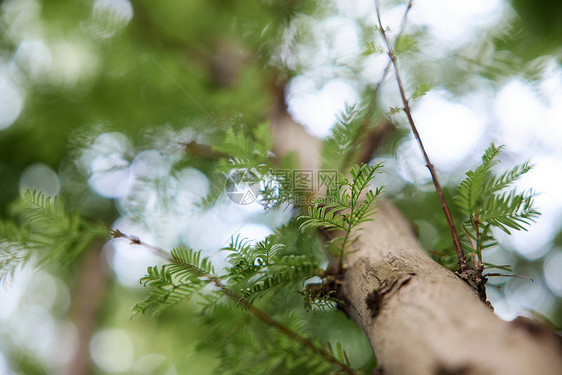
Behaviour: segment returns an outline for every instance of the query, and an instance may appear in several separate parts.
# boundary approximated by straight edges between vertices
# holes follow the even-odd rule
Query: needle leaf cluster
[[[40,264],[55,262],[63,264],[68,264],[82,254],[95,239],[107,237],[107,230],[104,225],[90,222],[77,213],[70,213],[66,210],[64,202],[61,198],[48,196],[39,191],[25,190],[19,199],[12,204],[11,209],[12,220],[0,221],[0,282],[11,276],[14,271],[31,259],[33,253]]]
[[[525,230],[528,225],[535,221],[540,214],[534,207],[533,202],[534,194],[532,190],[519,192],[512,186],[518,179],[532,169],[532,165],[528,162],[516,166],[500,175],[496,175],[493,171],[493,167],[500,162],[496,159],[501,153],[503,146],[497,147],[492,143],[482,156],[482,164],[475,169],[467,172],[466,177],[459,185],[454,200],[462,217],[462,221],[464,237],[463,247],[466,251],[476,254],[479,264],[482,264],[482,251],[498,244],[491,229],[496,228],[508,234],[513,230]]]

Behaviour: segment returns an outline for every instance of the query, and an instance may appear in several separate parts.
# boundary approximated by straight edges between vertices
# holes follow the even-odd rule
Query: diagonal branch
[[[382,141],[394,128],[393,124],[389,121],[385,121],[378,125],[373,129],[369,129],[370,120],[377,108],[377,104],[376,100],[382,86],[392,77],[388,77],[392,66],[392,62],[388,61],[382,76],[373,89],[373,97],[370,101],[365,112],[364,119],[361,124],[359,129],[356,134],[353,144],[357,142],[364,133],[367,133],[363,142],[360,153],[356,161],[363,163],[368,164],[376,150]],[[407,22],[408,15],[412,5],[413,0],[409,0],[407,7],[403,15],[397,37],[398,39],[404,33]],[[344,165],[350,161],[352,153],[348,153]]]
[[[281,323],[277,321],[270,315],[256,307],[223,284],[219,278],[201,271],[201,276],[207,279],[211,282],[226,296],[236,303],[241,305],[254,316],[263,322],[275,328],[283,334],[295,340],[305,347],[324,358],[330,363],[341,368],[341,371],[349,375],[357,375],[356,371],[346,364],[340,361],[333,355],[329,352],[319,347],[307,337],[303,336]],[[144,247],[162,257],[168,261],[178,264],[167,252],[159,248],[153,246],[142,241],[136,236],[128,235],[116,229],[112,231],[113,238],[122,238],[127,240],[132,244]],[[178,265],[184,266],[182,263]]]
[[[379,0],[375,0],[375,5],[380,32],[385,42],[390,59],[394,68],[395,74],[406,115],[410,124],[412,131],[418,143],[424,157],[426,165],[429,170],[439,199],[443,210],[453,239],[453,243],[458,257],[459,270],[461,271],[468,268],[467,259],[462,249],[454,223],[435,170],[427,154],[415,124],[411,112],[408,99],[406,96],[404,86],[399,72],[396,55],[394,49],[387,36],[380,17],[380,11]],[[412,0],[408,4],[408,10],[412,5]]]
[[[409,0],[406,9],[403,14],[399,30],[396,36],[397,39],[401,37],[405,31],[408,16],[413,4],[413,0]],[[383,85],[387,82],[387,78],[394,62],[390,59],[385,67],[381,80],[377,84],[374,90],[375,95],[377,95]],[[392,77],[388,77],[389,81]]]

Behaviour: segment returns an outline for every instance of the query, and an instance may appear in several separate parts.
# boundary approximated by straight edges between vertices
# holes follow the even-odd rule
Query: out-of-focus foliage
[[[529,59],[550,53],[556,53],[560,57],[561,50],[560,43],[560,36],[562,33],[562,25],[559,20],[562,15],[562,3],[555,0],[540,0],[536,1],[528,0],[512,0],[512,3],[519,19],[519,23],[514,27],[519,27],[520,31],[514,33],[515,38],[520,39],[522,43],[518,47],[517,53],[523,53],[523,56],[528,56]]]
[[[313,4],[307,1],[288,4],[281,2],[266,3],[255,0],[233,3],[221,1],[162,1],[155,4],[149,1],[137,1],[132,5],[127,1],[67,1],[49,2],[36,0],[16,1],[2,2],[2,22],[4,55],[14,57],[3,63],[3,69],[12,69],[25,97],[24,109],[15,124],[2,131],[0,138],[0,154],[4,191],[0,199],[2,206],[16,197],[19,174],[32,163],[42,162],[57,170],[61,161],[67,157],[70,147],[83,147],[85,141],[100,131],[120,131],[141,144],[145,143],[145,135],[152,127],[167,125],[175,129],[195,126],[199,140],[217,137],[216,131],[228,125],[233,117],[243,113],[246,123],[258,123],[265,119],[270,101],[271,70],[264,68],[277,47],[283,27],[294,13],[313,10]]]
[[[89,222],[77,214],[71,214],[67,213],[63,202],[56,197],[49,197],[40,192],[27,190],[12,206],[13,216],[19,220],[0,222],[0,247],[2,251],[0,255],[0,282],[7,278],[12,277],[16,269],[21,266],[33,255],[39,257],[40,263],[58,262],[68,264],[82,254],[94,239],[107,237],[107,228],[102,224]]]
[[[0,4],[1,50],[0,81],[14,81],[23,100],[22,109],[14,123],[0,130],[0,214],[7,217],[11,202],[17,199],[20,176],[33,163],[42,163],[58,173],[60,190],[48,194],[59,194],[73,212],[76,208],[87,220],[103,220],[109,227],[119,214],[111,200],[102,197],[87,186],[92,172],[87,153],[106,152],[107,159],[97,161],[103,170],[104,160],[116,160],[116,150],[125,149],[121,163],[131,163],[138,151],[147,148],[172,148],[180,142],[208,145],[222,143],[227,128],[252,134],[255,126],[267,120],[275,85],[288,78],[288,71],[271,59],[278,49],[284,28],[294,15],[312,13],[316,2],[249,1],[231,2],[218,0],[172,1],[76,1],[7,0]],[[115,285],[103,306],[98,326],[119,326],[133,337],[138,360],[154,351],[165,357],[164,371],[204,373],[214,367],[214,362],[199,354],[202,364],[190,364],[190,337],[210,334],[189,324],[192,307],[181,308],[158,321],[136,318],[129,323],[129,309],[143,297],[138,293]],[[25,344],[10,340],[10,332],[2,332],[2,352],[12,369],[27,373],[62,372],[61,366],[48,359],[34,360],[35,354]],[[69,217],[61,233],[48,232],[49,240],[59,250],[71,246],[72,252],[79,254],[90,236],[76,232],[76,220]],[[13,241],[29,245],[29,234],[36,238],[42,233],[35,228],[26,231],[7,220],[2,219],[2,235]],[[187,154],[174,168],[194,167],[204,171],[214,171],[216,162],[188,150]],[[72,301],[80,299],[74,287],[81,274],[81,261],[76,261],[76,270],[59,274],[71,287]],[[11,246],[2,256],[28,260],[28,248]],[[185,136],[162,140],[161,135],[182,131]],[[29,187],[42,188],[42,181],[35,176]],[[57,319],[66,318],[68,306],[57,313]],[[110,135],[108,144],[99,141],[100,134]],[[260,128],[262,137],[268,135],[266,125]],[[105,258],[111,259],[111,251],[105,250]],[[119,169],[110,166],[109,173]],[[63,241],[54,235],[64,235]],[[105,372],[96,366],[95,371]]]
[[[365,129],[374,129],[389,111],[396,126],[377,149],[389,163],[384,173],[390,196],[412,221],[425,248],[446,265],[455,263],[449,235],[435,193],[405,170],[403,146],[408,136],[391,89],[372,95],[379,82],[384,90],[393,85],[392,76],[379,78],[386,61],[373,27],[373,9],[359,12],[361,2],[254,0],[131,1],[127,0],[5,0],[0,3],[0,94],[7,107],[0,107],[0,247],[3,265],[31,260],[26,245],[38,238],[54,250],[44,255],[67,260],[65,249],[78,256],[70,268],[49,267],[52,276],[32,274],[39,284],[14,303],[7,299],[0,307],[0,320],[11,328],[0,329],[1,356],[14,371],[27,374],[61,373],[70,360],[55,343],[76,343],[72,313],[81,297],[76,290],[84,267],[80,255],[94,234],[99,237],[104,227],[87,224],[101,221],[109,226],[133,222],[169,248],[196,242],[216,238],[214,257],[225,244],[224,231],[231,235],[247,224],[275,229],[283,249],[232,244],[229,270],[217,265],[216,273],[240,271],[232,286],[244,290],[243,296],[301,334],[347,349],[352,364],[369,372],[375,361],[357,327],[334,310],[328,295],[326,309],[316,308],[318,294],[296,293],[326,262],[316,235],[301,231],[289,214],[278,220],[275,209],[288,210],[277,194],[281,186],[294,199],[291,176],[275,172],[297,168],[294,154],[281,159],[270,153],[271,138],[267,126],[273,104],[284,94],[291,112],[298,119],[299,86],[310,98],[305,107],[324,107],[329,80],[342,92],[352,90],[356,98],[342,114],[321,153],[330,168],[350,168]],[[146,281],[160,292],[154,300],[171,304],[188,296],[193,304],[181,304],[151,320],[139,315],[129,321],[130,308],[147,296],[144,291],[119,284],[142,255],[135,247],[116,250],[115,241],[100,252],[110,266],[111,283],[107,288],[90,351],[95,357],[94,373],[111,373],[107,358],[118,357],[136,373],[209,373],[214,369],[244,372],[287,369],[325,371],[325,363],[232,304],[207,304],[160,266],[153,267]],[[513,0],[497,27],[473,32],[474,36],[455,48],[435,40],[419,16],[399,39],[400,59],[410,94],[417,104],[441,89],[461,97],[481,89],[496,90],[512,76],[536,79],[552,56],[560,57],[560,5],[555,1]],[[263,217],[251,212],[237,222],[238,212],[223,204],[225,183],[239,170],[260,165],[251,183],[258,183],[263,205],[274,214]],[[51,212],[60,225],[30,228],[8,217],[12,207],[29,214]],[[544,260],[527,261],[500,247],[510,255],[515,273],[531,274],[539,286]],[[111,326],[130,338],[132,351],[115,356],[104,337],[112,338]],[[558,327],[562,326],[560,300],[547,293],[551,304],[542,308]],[[458,169],[442,176],[453,186],[478,160],[465,158]],[[400,1],[383,2],[393,25],[405,4]],[[44,189],[47,180],[53,182],[44,195],[17,196],[27,188]],[[219,211],[225,221],[212,221],[204,209]],[[497,286],[508,290],[520,284],[500,281]],[[55,179],[36,172],[37,163]],[[107,187],[108,175],[120,185]],[[455,191],[444,189],[450,203]],[[60,203],[55,195],[66,201],[66,212]],[[201,311],[196,302],[203,302],[207,307]],[[353,40],[362,47],[353,51]],[[140,303],[138,310],[153,306]],[[262,257],[272,255],[269,265]],[[452,207],[457,218],[463,213]]]

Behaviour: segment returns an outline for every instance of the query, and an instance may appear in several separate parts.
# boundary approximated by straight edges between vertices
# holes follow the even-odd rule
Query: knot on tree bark
[[[462,268],[457,271],[457,275],[473,289],[477,294],[481,301],[489,307],[493,312],[494,309],[491,303],[487,299],[486,289],[485,286],[487,282],[487,278],[483,274],[483,267],[473,267],[467,266]]]

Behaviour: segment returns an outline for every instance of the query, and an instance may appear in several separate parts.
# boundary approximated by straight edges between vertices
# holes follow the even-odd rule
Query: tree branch
[[[298,342],[305,347],[324,358],[330,363],[341,368],[342,371],[350,375],[358,375],[351,367],[340,361],[327,351],[319,347],[306,337],[299,334],[288,327],[277,321],[267,313],[256,307],[223,284],[220,279],[210,274],[201,271],[201,276],[213,283],[221,292],[234,302],[240,305],[254,316],[264,323],[275,328],[283,334]],[[137,236],[130,236],[116,229],[112,231],[113,238],[122,238],[127,240],[133,245],[141,246],[149,250],[170,262],[183,266],[183,263],[179,263],[169,254],[163,250],[141,241]]]
[[[455,274],[439,265],[426,254],[411,231],[410,225],[390,203],[382,201],[373,222],[366,222],[354,247],[357,251],[346,255],[346,273],[337,275],[335,281],[330,283],[337,293],[336,298],[344,302],[342,306],[363,331],[371,344],[380,366],[376,373],[429,375],[453,373],[464,368],[466,373],[495,375],[510,373],[523,375],[527,373],[558,374],[562,372],[562,351],[553,334],[534,335],[534,331],[501,320],[477,298],[473,290]],[[274,92],[276,98],[271,111],[271,127],[275,134],[275,151],[279,156],[290,150],[299,153],[302,169],[317,169],[320,164],[319,152],[321,142],[303,129],[287,114],[282,85],[277,85]]]
[[[431,260],[419,244],[408,223],[394,207],[383,200],[373,221],[366,223],[354,246],[358,250],[346,257],[347,269],[336,295],[337,299],[343,301],[342,307],[361,328],[368,338],[380,364],[384,367],[384,374],[417,374],[458,373],[452,370],[465,366],[471,370],[466,374],[559,374],[562,369],[562,348],[553,334],[534,335],[498,318],[491,310],[481,303],[472,289],[455,274]],[[449,372],[437,372],[444,368]]]
[[[384,28],[382,24],[380,13],[379,0],[375,0],[375,4],[379,29],[387,47],[388,54],[394,67],[395,75],[406,114],[413,133],[418,143],[424,157],[426,165],[429,170],[439,199],[443,210],[453,239],[453,243],[457,254],[459,269],[461,272],[466,269],[469,268],[466,257],[462,249],[455,225],[454,223],[435,170],[425,149],[413,119],[409,105],[408,99],[406,96],[404,86],[401,79],[397,63],[397,58],[394,50],[387,36]],[[410,1],[407,9],[411,9],[412,1]]]

